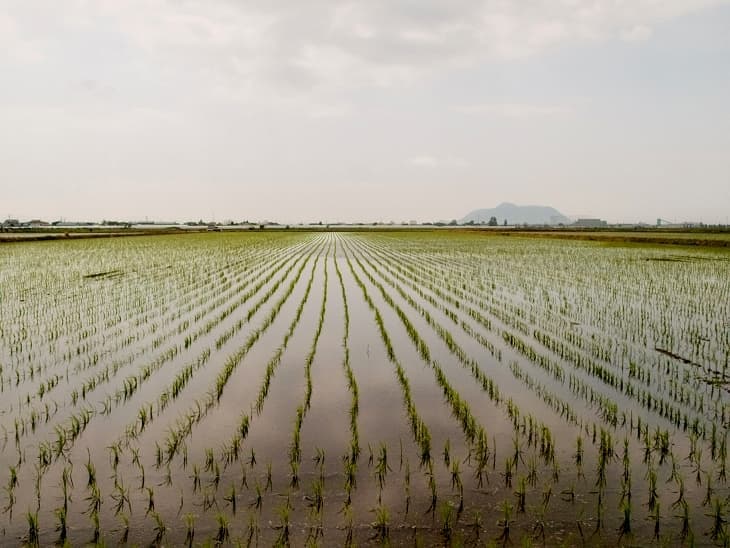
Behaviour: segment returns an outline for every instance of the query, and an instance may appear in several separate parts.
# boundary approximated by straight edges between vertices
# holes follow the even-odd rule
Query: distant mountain
[[[498,224],[503,226],[505,219],[509,225],[524,224],[545,224],[556,225],[561,223],[568,224],[572,222],[571,220],[552,207],[542,206],[520,206],[509,203],[502,203],[495,208],[489,209],[481,209],[473,211],[459,221],[462,224],[472,221],[475,223],[488,223],[491,217],[496,217]]]

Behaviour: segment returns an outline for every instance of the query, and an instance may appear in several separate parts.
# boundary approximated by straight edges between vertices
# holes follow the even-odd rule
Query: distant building
[[[16,228],[20,227],[20,223],[18,219],[7,219],[0,225],[4,228]]]
[[[37,228],[50,226],[50,223],[37,219],[35,219],[28,222],[27,226],[31,228]]]
[[[596,218],[580,218],[572,225],[576,227],[587,228],[598,228],[607,226],[607,221]]]

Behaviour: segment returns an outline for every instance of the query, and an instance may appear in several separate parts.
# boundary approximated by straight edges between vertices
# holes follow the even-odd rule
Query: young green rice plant
[[[502,474],[504,478],[505,482],[505,487],[511,487],[512,485],[513,470],[515,465],[514,463],[514,459],[510,458],[505,458],[505,470],[503,474]]]
[[[39,532],[38,511],[34,512],[28,511],[26,517],[28,525],[27,544],[34,547],[39,546]]]
[[[524,450],[520,441],[519,434],[515,432],[512,439],[513,447],[513,457],[512,455],[513,467],[516,469],[520,461],[524,464]]]
[[[213,464],[211,472],[211,477],[209,482],[216,492],[220,483],[221,475],[219,464],[216,460]]]
[[[372,538],[375,539],[384,544],[389,543],[390,521],[390,516],[387,507],[380,505],[373,510],[375,514],[375,520],[371,523],[371,527],[375,530],[375,532]]]
[[[445,545],[450,545],[456,518],[456,513],[452,504],[447,501],[441,505],[440,515],[441,519],[441,536],[443,537]]]
[[[405,461],[404,482],[404,489],[405,509],[404,514],[407,518],[409,512],[410,506],[411,497],[410,488],[410,475],[411,477],[410,469],[410,465],[407,457]]]
[[[437,506],[437,490],[435,476],[433,470],[433,463],[429,462],[428,468],[426,472],[429,488],[431,495],[430,505],[426,511],[426,513],[430,513],[435,514]]]
[[[707,506],[710,504],[714,491],[712,483],[712,476],[709,472],[705,472],[705,483],[706,487],[705,492],[705,496],[702,502],[702,506]]]
[[[354,546],[354,531],[353,514],[351,506],[346,506],[342,511],[345,524],[345,537],[344,546],[350,548]]]
[[[126,545],[128,541],[130,529],[129,517],[123,513],[118,516],[121,522],[121,533],[119,541],[119,545]]]
[[[185,540],[185,544],[190,548],[193,544],[195,536],[195,524],[196,518],[195,514],[188,513],[183,516],[183,520],[185,524],[186,534]]]
[[[516,490],[514,494],[516,498],[517,508],[518,513],[524,513],[526,508],[526,479],[523,475],[518,478],[518,485]]]
[[[712,502],[712,512],[706,515],[712,519],[712,527],[710,531],[710,537],[713,541],[717,541],[726,537],[726,532],[725,527],[727,522],[724,513],[725,502],[716,496]]]
[[[651,512],[650,517],[653,522],[653,540],[660,540],[661,517],[660,508],[660,504],[658,501],[653,511]]]
[[[543,544],[545,544],[546,536],[546,529],[547,525],[546,516],[546,505],[542,505],[539,509],[533,525],[532,532],[532,538],[536,539],[540,539]]]
[[[350,454],[343,457],[344,475],[344,483],[346,495],[345,505],[346,507],[350,505],[352,492],[357,486],[357,465],[355,461],[350,458]]]
[[[116,474],[118,466],[120,461],[120,457],[122,450],[121,446],[121,442],[118,442],[108,447],[110,454],[110,461],[114,474]]]
[[[151,486],[146,488],[147,494],[147,507],[145,516],[155,512],[155,505],[154,490]]]
[[[216,496],[216,492],[207,486],[203,491],[203,498],[202,505],[204,512],[209,510],[214,507],[218,507]]]
[[[322,512],[324,499],[324,485],[321,478],[316,478],[311,482],[310,493],[304,496],[308,506],[312,509],[315,514],[319,514]]]
[[[724,485],[727,479],[727,468],[726,464],[727,458],[727,433],[724,431],[721,439],[719,444],[717,464],[718,468],[717,479],[720,482]]]
[[[272,465],[272,463],[268,461],[267,468],[267,473],[265,490],[272,491],[273,491]]]
[[[631,536],[631,502],[630,498],[623,501],[621,505],[622,521],[620,525],[618,530],[619,534],[619,540],[625,536]]]
[[[380,492],[384,487],[388,472],[391,470],[389,464],[388,464],[387,447],[384,443],[381,443],[379,448],[377,460],[374,472],[378,482]]]
[[[584,453],[582,436],[578,435],[576,442],[576,450],[573,457],[577,472],[578,477],[582,477],[582,473],[583,457]]]
[[[603,491],[598,489],[597,496],[596,508],[595,519],[595,523],[596,523],[593,535],[598,535],[600,536],[604,526],[604,521],[605,505],[603,497]]]
[[[285,500],[276,510],[279,520],[279,525],[275,527],[279,532],[275,542],[276,546],[288,546],[290,537],[291,517],[292,506],[288,494]]]
[[[648,483],[649,495],[647,505],[650,511],[652,511],[657,503],[658,499],[657,482],[657,475],[656,471],[651,467],[648,472]]]
[[[213,467],[216,462],[214,452],[212,448],[205,448],[205,463],[204,470],[207,472],[213,472]]]
[[[702,455],[702,448],[698,448],[696,452],[694,471],[696,482],[698,486],[702,486],[702,476],[703,472],[701,467]]]
[[[114,487],[114,491],[111,496],[114,502],[115,515],[119,515],[123,510],[125,505],[127,505],[130,515],[132,511],[129,496],[129,490],[123,486],[123,482],[117,482]]]
[[[678,488],[677,492],[677,498],[672,504],[672,510],[686,503],[685,494],[685,489],[683,476],[678,474],[676,483]]]
[[[201,482],[200,471],[198,465],[194,463],[193,468],[193,473],[191,477],[193,481],[193,493],[195,493],[199,490],[201,486]]]
[[[236,513],[237,505],[237,498],[236,493],[235,484],[232,483],[226,496],[224,496],[224,501],[228,502],[231,506],[233,516],[235,517]]]
[[[89,494],[86,499],[88,504],[87,509],[87,513],[90,515],[94,514],[98,514],[101,508],[102,498],[99,489],[96,484],[89,488]]]
[[[682,500],[681,507],[681,513],[679,517],[681,526],[679,536],[683,543],[687,538],[692,536],[692,532],[690,520],[690,515],[689,506],[686,500]]]
[[[87,448],[88,459],[85,465],[87,472],[87,486],[91,488],[92,487],[96,486],[96,470],[95,466],[90,457],[90,453]]]
[[[543,488],[541,501],[541,506],[544,511],[547,511],[548,506],[550,502],[552,495],[552,486],[549,484],[545,484]]]
[[[460,494],[463,494],[463,485],[461,477],[460,466],[458,459],[454,459],[452,462],[450,474],[451,478],[451,482],[452,490],[456,491]]]
[[[100,528],[100,523],[99,514],[96,510],[90,514],[90,519],[92,523],[92,541],[91,539],[92,544],[97,545],[101,537]]]
[[[167,531],[167,528],[162,517],[159,513],[152,511],[152,517],[154,522],[153,531],[155,533],[154,542],[155,545],[160,545]]]
[[[443,454],[444,463],[447,468],[450,466],[450,441],[447,437],[445,444]]]
[[[538,481],[537,462],[537,458],[533,455],[530,459],[528,465],[528,469],[527,482],[530,486],[534,487],[537,485]]]
[[[218,545],[220,545],[228,541],[230,537],[229,525],[229,521],[226,515],[222,513],[216,513],[217,530],[215,540]]]
[[[263,500],[263,493],[260,485],[257,479],[255,486],[255,496],[249,505],[250,507],[254,508],[260,512],[262,508]]]
[[[500,530],[500,534],[496,539],[501,542],[504,547],[511,542],[510,536],[511,532],[511,528],[514,522],[512,518],[513,507],[509,502],[505,500],[500,505],[502,516],[497,522],[497,526]]]
[[[58,544],[63,545],[67,538],[68,528],[67,515],[67,511],[64,507],[59,507],[54,510],[54,514],[57,521],[56,530],[59,534],[57,542]]]
[[[299,489],[299,463],[293,460],[290,464],[290,487],[293,489]]]
[[[560,479],[560,467],[559,463],[557,459],[552,460],[552,479],[554,483],[558,483]]]

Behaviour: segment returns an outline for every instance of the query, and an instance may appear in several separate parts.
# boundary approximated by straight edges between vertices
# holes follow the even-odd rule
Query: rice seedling
[[[442,504],[440,512],[441,524],[441,534],[446,545],[450,544],[453,534],[453,530],[456,518],[456,513],[454,508],[448,501]]]
[[[275,528],[279,531],[275,542],[276,546],[284,546],[289,544],[291,523],[291,515],[292,507],[288,494],[284,501],[276,510],[279,519],[279,523]]]
[[[237,506],[237,496],[235,486],[235,484],[231,484],[231,485],[226,496],[224,496],[224,501],[230,504],[232,513],[235,518]]]
[[[517,509],[518,513],[524,513],[526,509],[526,480],[522,475],[518,480],[518,486],[515,492],[516,501]]]
[[[390,529],[390,515],[387,507],[380,505],[373,510],[375,514],[375,519],[371,524],[371,526],[375,531],[373,539],[376,539],[382,543],[386,543],[389,541]]]
[[[216,514],[217,530],[215,538],[216,543],[222,544],[229,540],[230,534],[228,517],[221,513]]]
[[[712,511],[708,515],[712,520],[712,526],[709,534],[711,539],[715,541],[725,538],[726,534],[725,526],[727,522],[724,516],[725,501],[715,497],[712,502]]]
[[[38,515],[38,511],[34,512],[27,511],[26,517],[28,525],[27,542],[28,546],[39,546],[40,539]]]
[[[195,538],[195,529],[196,517],[193,513],[188,513],[183,516],[183,520],[185,524],[185,528],[186,534],[185,539],[185,543],[188,547],[192,546]]]
[[[509,502],[503,501],[500,506],[502,516],[496,524],[500,531],[500,535],[496,539],[502,543],[503,547],[511,542],[511,528],[514,522],[512,518],[513,507]]]
[[[154,522],[153,531],[155,534],[154,540],[153,542],[157,545],[161,544],[162,541],[167,532],[167,528],[162,517],[159,513],[152,511],[152,518]]]
[[[57,521],[56,530],[59,534],[58,538],[57,543],[63,545],[67,538],[68,531],[67,510],[61,507],[54,510],[54,514]]]
[[[130,528],[129,517],[125,514],[120,514],[119,518],[121,522],[121,534],[119,540],[119,544],[122,545],[127,544],[129,537]]]

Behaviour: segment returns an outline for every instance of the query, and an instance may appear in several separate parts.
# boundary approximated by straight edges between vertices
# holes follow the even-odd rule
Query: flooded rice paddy
[[[303,233],[254,232],[27,243],[0,246],[0,545],[370,545],[723,545],[728,543],[727,427],[730,420],[730,251],[657,245],[607,246],[600,243],[437,232]]]

